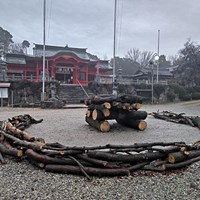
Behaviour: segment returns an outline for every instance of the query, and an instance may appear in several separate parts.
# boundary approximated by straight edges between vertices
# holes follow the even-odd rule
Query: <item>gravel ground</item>
[[[193,200],[200,200],[200,162],[195,163],[185,169],[168,173],[141,172],[139,171],[128,177],[101,178],[93,177],[93,181],[89,181],[84,177],[72,175],[48,173],[33,166],[26,161],[18,162],[6,157],[7,165],[0,165],[0,199],[4,200],[23,199],[35,199],[39,200],[48,199],[52,200],[61,199],[80,200],[78,199],[95,200],[103,200],[107,199],[111,200],[158,199]],[[101,133],[90,127],[86,123],[84,119],[86,108],[78,109],[46,110],[35,108],[0,108],[0,120],[6,120],[11,117],[22,114],[29,114],[36,119],[45,119],[42,123],[31,126],[27,131],[36,136],[44,138],[46,142],[59,142],[67,146],[89,146],[111,144],[132,144],[138,142],[164,142],[183,141],[189,144],[194,142],[200,139],[200,129],[185,125],[177,124],[156,119],[150,116],[146,120],[148,125],[147,129],[141,132],[129,128],[123,127],[115,123],[115,121],[110,121],[112,125],[109,133]],[[142,109],[151,112],[167,110],[188,115],[200,115],[200,101],[157,105],[143,105]]]

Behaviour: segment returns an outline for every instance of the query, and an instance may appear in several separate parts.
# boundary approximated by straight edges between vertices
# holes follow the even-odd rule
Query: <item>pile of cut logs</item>
[[[164,171],[173,169],[177,169],[185,167],[195,162],[200,161],[200,141],[190,145],[188,145],[183,142],[175,142],[165,143],[161,142],[149,143],[137,143],[130,145],[116,145],[108,144],[104,146],[84,147],[71,147],[65,146],[59,143],[45,143],[44,139],[40,138],[36,138],[26,131],[16,128],[17,124],[21,123],[20,118],[23,122],[27,120],[32,123],[38,123],[43,120],[36,120],[26,115],[25,118],[21,116],[20,117],[16,116],[9,121],[0,121],[0,163],[6,163],[5,157],[15,157],[22,160],[26,159],[31,163],[36,166],[43,169],[48,172],[84,175],[89,179],[93,176],[127,176],[138,170]]]
[[[147,125],[146,121],[143,120],[145,120],[147,116],[147,112],[145,111],[138,111],[141,107],[142,99],[136,96],[129,96],[125,95],[120,97],[112,96],[96,96],[92,98],[88,99],[87,99],[83,102],[88,106],[88,110],[87,110],[85,119],[88,124],[102,132],[108,132],[110,129],[110,125],[108,121],[109,120],[115,120],[120,124],[124,126],[127,126],[135,129],[142,130],[146,129]]]

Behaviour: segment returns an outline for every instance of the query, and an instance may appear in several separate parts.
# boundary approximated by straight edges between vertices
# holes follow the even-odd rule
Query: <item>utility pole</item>
[[[43,67],[42,82],[42,101],[46,100],[45,99],[45,22],[46,18],[45,20],[46,10],[46,0],[44,0],[44,4],[43,17]]]
[[[115,78],[116,74],[116,65],[115,58],[116,42],[116,20],[117,4],[117,0],[115,0],[114,11],[114,38],[113,53],[113,94],[115,95],[117,94],[116,81],[116,76]]]
[[[160,30],[158,30],[158,44],[157,55],[159,58],[159,54],[160,52],[159,53],[160,49]],[[159,74],[159,59],[157,62],[157,79],[156,80],[158,81],[156,81],[158,85],[159,78],[158,80]]]

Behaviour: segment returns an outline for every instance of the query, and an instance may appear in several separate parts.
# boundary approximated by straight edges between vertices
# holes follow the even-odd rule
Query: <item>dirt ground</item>
[[[10,108],[4,107],[0,109],[0,120],[6,120],[16,115],[25,114],[29,114],[36,119],[43,119],[42,123],[33,125],[26,130],[35,136],[44,138],[46,142],[58,142],[67,146],[92,146],[110,144],[130,144],[144,142],[166,142],[183,141],[189,144],[194,142],[200,139],[200,129],[181,124],[177,124],[160,120],[150,116],[146,119],[148,125],[146,130],[142,131],[138,131],[130,128],[124,127],[116,123],[115,120],[110,120],[111,128],[110,132],[106,133],[102,133],[89,126],[85,121],[85,113],[88,108],[59,109],[51,110],[36,108]],[[145,110],[149,113],[158,111],[172,111],[178,113],[184,113],[190,116],[200,116],[200,100],[194,101],[168,104],[146,105],[142,105],[141,110]]]

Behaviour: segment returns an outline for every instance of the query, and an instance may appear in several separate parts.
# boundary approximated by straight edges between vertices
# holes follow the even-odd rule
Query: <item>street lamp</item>
[[[157,63],[159,59],[159,56],[156,54],[155,53],[149,63],[151,67],[151,80],[152,78],[151,83],[151,87],[152,101],[152,105],[153,103],[154,89],[154,73],[153,69],[155,61]]]

